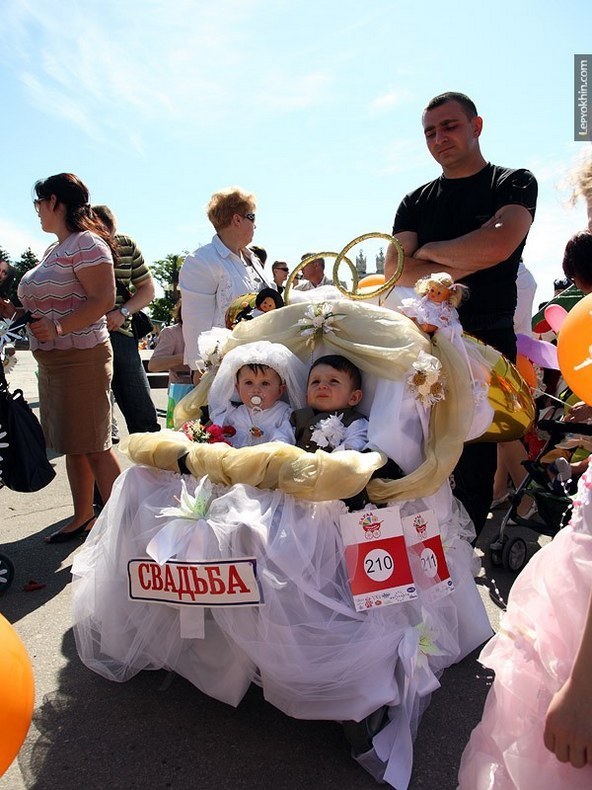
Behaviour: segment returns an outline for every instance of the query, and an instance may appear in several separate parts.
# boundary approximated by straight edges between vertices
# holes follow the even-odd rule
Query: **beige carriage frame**
[[[441,487],[458,461],[472,417],[474,404],[470,375],[462,356],[446,338],[430,338],[409,319],[393,310],[349,299],[330,302],[331,311],[343,318],[333,324],[333,330],[322,334],[323,345],[329,353],[344,354],[366,374],[395,381],[407,379],[421,350],[439,358],[447,384],[446,398],[431,407],[428,432],[423,448],[424,462],[401,480],[370,479],[373,472],[385,463],[386,457],[382,452],[360,453],[353,451],[308,453],[302,449],[281,443],[270,443],[238,449],[222,444],[192,444],[180,433],[141,434],[130,437],[127,451],[133,461],[178,472],[178,458],[184,455],[187,468],[197,477],[208,475],[212,482],[230,485],[239,483],[278,490],[311,501],[327,501],[352,496],[367,485],[369,496],[376,504],[431,495]],[[304,362],[311,362],[315,338],[302,334],[302,324],[310,315],[311,302],[292,304],[236,326],[223,349],[224,354],[241,344],[264,340],[284,344]],[[493,392],[501,401],[494,406],[500,419],[501,437],[504,441],[523,432],[530,420],[532,399],[524,392],[524,383],[517,372],[514,382],[505,379],[499,368],[511,373],[511,365],[491,347],[478,343],[480,352],[494,379],[501,377],[504,386],[490,387],[490,401]],[[185,421],[199,417],[202,406],[206,404],[213,371],[207,371],[197,387],[178,404],[175,411],[175,426],[180,427]]]

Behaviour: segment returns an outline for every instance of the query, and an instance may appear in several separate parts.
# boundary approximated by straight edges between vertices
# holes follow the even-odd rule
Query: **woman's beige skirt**
[[[47,446],[58,453],[71,455],[100,452],[111,448],[111,415],[110,392],[112,373],[112,346],[107,342],[88,349],[51,350],[47,351],[37,350],[33,352],[39,367],[39,394],[41,423]]]

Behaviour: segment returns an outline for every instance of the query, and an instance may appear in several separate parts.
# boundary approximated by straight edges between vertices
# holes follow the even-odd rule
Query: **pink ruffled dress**
[[[570,525],[559,532],[553,541],[536,554],[515,582],[499,632],[481,652],[479,661],[496,672],[496,678],[487,698],[481,722],[474,730],[462,758],[459,775],[459,790],[590,790],[592,786],[592,765],[579,770],[561,762],[544,747],[543,734],[546,713],[552,697],[568,678],[582,635],[592,583],[592,467],[589,467],[580,482]]]

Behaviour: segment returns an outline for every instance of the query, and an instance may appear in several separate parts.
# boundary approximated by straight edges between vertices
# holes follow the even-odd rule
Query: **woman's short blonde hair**
[[[243,216],[248,213],[254,213],[256,210],[256,200],[254,195],[245,191],[238,187],[230,187],[213,194],[207,206],[207,215],[209,220],[217,231],[226,227],[231,223],[234,214],[239,214]]]
[[[456,307],[460,304],[462,300],[468,296],[468,288],[460,283],[455,283],[452,277],[447,272],[437,272],[425,277],[417,281],[415,285],[415,290],[419,295],[424,296],[429,290],[432,285],[446,288],[450,291],[450,295],[447,300],[450,305]]]

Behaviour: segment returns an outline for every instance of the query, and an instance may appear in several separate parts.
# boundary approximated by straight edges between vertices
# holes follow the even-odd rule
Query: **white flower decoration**
[[[439,648],[436,642],[438,635],[437,629],[427,619],[414,626],[418,635],[418,662],[420,666],[427,666],[429,661],[429,656],[441,656],[445,652]]]
[[[339,415],[331,415],[318,423],[311,436],[311,440],[317,444],[321,448],[329,447],[333,449],[342,443],[346,433],[346,429]]]
[[[426,408],[432,406],[436,403],[445,399],[446,395],[446,381],[441,369],[441,362],[432,355],[420,351],[417,359],[412,365],[412,369],[407,378],[408,386],[415,394],[416,399]]]
[[[224,355],[226,344],[232,333],[228,329],[216,327],[211,330],[201,333],[198,340],[198,349],[202,359],[196,360],[196,365],[199,369],[214,372],[218,369]]]
[[[186,486],[185,480],[181,479],[181,493],[179,498],[176,498],[179,503],[179,507],[171,507],[161,509],[156,517],[165,517],[182,518],[195,520],[199,520],[204,518],[207,512],[211,495],[211,485],[205,477],[203,482],[196,490],[194,496],[189,493]]]
[[[0,351],[7,344],[15,340],[20,339],[22,335],[21,328],[15,330],[11,328],[17,319],[14,315],[10,320],[0,319]]]
[[[317,339],[322,338],[323,335],[336,331],[339,327],[334,326],[334,323],[343,319],[346,315],[333,312],[333,306],[329,303],[324,302],[311,304],[307,307],[303,318],[299,319],[297,323],[302,327],[300,334],[307,338],[306,345],[314,347]]]

